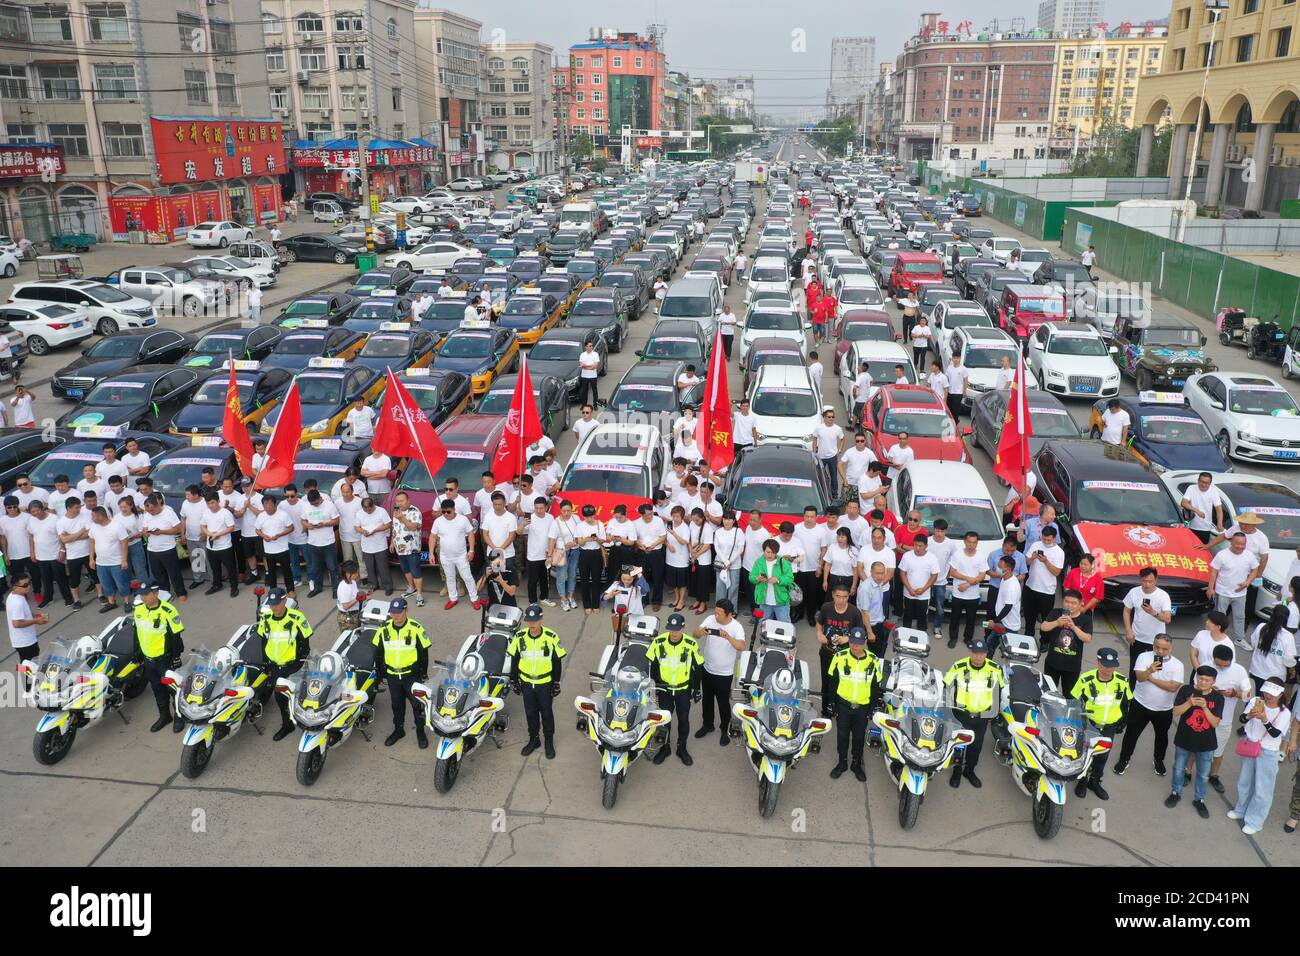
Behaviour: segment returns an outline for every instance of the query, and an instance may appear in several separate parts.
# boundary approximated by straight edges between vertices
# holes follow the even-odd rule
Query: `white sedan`
[[[1032,334],[1027,355],[1028,364],[1046,390],[1061,396],[1093,399],[1118,395],[1120,387],[1120,371],[1113,358],[1116,349],[1110,346],[1094,327],[1076,323],[1045,323]]]
[[[186,240],[189,245],[197,247],[225,247],[234,242],[244,241],[252,238],[253,234],[251,229],[229,221],[213,221],[196,224],[186,233]]]
[[[1020,242],[1014,238],[1000,237],[993,237],[987,238],[981,247],[981,255],[996,259],[1004,265],[1009,263],[1010,255],[1013,250],[1021,248]]]
[[[1241,460],[1266,461],[1282,464],[1300,464],[1300,409],[1288,391],[1272,378],[1252,373],[1204,372],[1190,376],[1182,390],[1188,406],[1202,417],[1225,456]]]
[[[468,177],[461,177],[452,180],[447,184],[448,188],[454,191],[460,192],[471,191],[478,191],[487,188],[485,183],[476,178]]]
[[[450,269],[458,259],[482,256],[478,249],[465,247],[455,242],[447,240],[437,240],[406,251],[393,254],[385,258],[384,263],[385,267],[404,266],[414,271],[432,272]]]
[[[846,355],[840,364],[838,387],[845,408],[851,411],[854,407],[853,389],[861,363],[865,361],[872,379],[871,389],[866,399],[873,397],[880,386],[896,383],[896,367],[902,367],[906,381],[913,384],[918,382],[910,351],[900,343],[891,341],[858,340],[853,342],[851,355]]]
[[[379,203],[380,211],[395,213],[399,212],[410,215],[418,215],[432,210],[433,204],[414,196],[401,196]]]
[[[800,314],[792,309],[764,301],[751,308],[745,317],[740,342],[739,363],[743,367],[752,344],[757,338],[783,338],[797,344],[805,359],[808,351],[804,323]]]
[[[54,347],[76,344],[90,337],[95,333],[95,328],[83,309],[73,308],[58,304],[41,305],[36,303],[28,304],[13,302],[0,306],[0,322],[8,323],[12,328],[24,334],[27,346],[31,354],[36,356],[45,355]]]
[[[271,271],[269,265],[256,264],[235,256],[199,256],[186,260],[187,264],[212,272],[216,277],[243,285],[251,284],[259,288],[267,288],[275,285],[277,281],[275,274]]]

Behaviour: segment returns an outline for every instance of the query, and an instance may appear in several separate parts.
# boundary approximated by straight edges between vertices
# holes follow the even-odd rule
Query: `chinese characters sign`
[[[394,165],[411,165],[435,162],[435,152],[434,148],[411,145],[406,147],[389,147],[367,150],[367,166],[373,168]],[[294,150],[294,164],[299,167],[321,167],[325,166],[344,167],[358,167],[359,152],[355,149],[333,149],[311,148]]]
[[[61,174],[65,171],[63,148],[59,146],[32,144],[0,144],[0,179],[53,174]]]
[[[234,179],[249,176],[277,176],[287,168],[280,123],[270,120],[226,120],[214,118],[163,119],[151,117],[159,181],[164,184]]]
[[[1074,529],[1082,548],[1100,560],[1102,578],[1137,576],[1143,567],[1152,567],[1158,570],[1163,578],[1178,578],[1204,583],[1209,579],[1209,555],[1198,548],[1201,540],[1185,527],[1156,527],[1141,525],[1111,525],[1081,522]]]

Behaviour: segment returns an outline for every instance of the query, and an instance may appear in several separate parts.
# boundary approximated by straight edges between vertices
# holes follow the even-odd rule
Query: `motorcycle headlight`
[[[455,734],[463,732],[469,725],[472,712],[453,717],[449,717],[431,713],[430,720],[434,727],[440,732],[446,734]]]
[[[800,737],[786,738],[777,738],[765,729],[760,729],[759,740],[763,748],[776,755],[781,756],[789,755],[797,751],[802,745]]]
[[[186,702],[182,697],[178,697],[177,704],[177,710],[182,716],[195,720],[210,717],[216,710],[218,701],[214,701],[204,704],[194,704]]]
[[[909,761],[919,767],[927,767],[938,763],[944,758],[944,748],[938,748],[931,750],[918,747],[909,739],[903,736],[901,748],[900,748]]]
[[[598,724],[597,735],[602,741],[611,747],[620,748],[628,747],[638,739],[640,732],[637,728],[626,731],[613,731],[603,724]]]
[[[1046,769],[1059,776],[1066,777],[1076,776],[1081,770],[1085,759],[1083,756],[1076,758],[1064,758],[1044,747],[1040,752],[1041,759]]]

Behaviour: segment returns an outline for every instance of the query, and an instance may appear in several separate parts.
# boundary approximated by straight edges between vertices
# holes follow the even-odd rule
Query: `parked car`
[[[10,303],[0,306],[0,325],[14,330],[21,335],[18,352],[24,344],[27,351],[38,356],[47,354],[51,349],[83,341],[94,334],[94,328],[91,321],[82,309],[52,304],[45,305]],[[11,338],[11,350],[15,346]]]
[[[195,337],[170,329],[158,329],[153,331],[124,333],[104,338],[84,350],[80,358],[65,366],[52,376],[50,386],[52,394],[58,398],[79,401],[101,382],[143,365],[177,364],[196,343]]]
[[[16,284],[10,294],[10,301],[19,304],[57,304],[84,311],[99,335],[109,336],[122,329],[146,329],[158,324],[156,308],[147,300],[126,293],[110,285],[86,279],[66,279],[62,280],[22,282]]]
[[[77,406],[56,420],[56,424],[72,428],[84,426],[115,425],[147,431],[165,432],[167,423],[188,404],[200,381],[198,370],[159,364],[137,364],[124,371],[113,373],[90,389]]]
[[[332,262],[339,264],[346,264],[355,262],[357,255],[367,252],[364,244],[351,243],[331,234],[319,233],[305,233],[283,238],[277,243],[275,248],[285,262],[305,261]]]
[[[207,247],[214,246],[223,248],[234,242],[250,240],[253,234],[250,228],[231,221],[211,221],[197,224],[191,227],[186,234],[186,242],[193,247]]]

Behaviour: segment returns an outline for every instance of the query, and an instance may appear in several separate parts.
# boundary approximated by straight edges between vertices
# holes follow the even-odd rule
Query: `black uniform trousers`
[[[960,767],[954,768],[954,772],[968,772],[973,773],[977,767],[984,740],[989,724],[989,719],[983,715],[970,713],[960,709],[955,709],[954,714],[963,727],[973,732],[974,740],[964,748],[960,756]]]
[[[1119,755],[1119,762],[1126,765],[1131,759],[1139,738],[1148,725],[1153,728],[1154,740],[1153,759],[1164,766],[1168,750],[1169,732],[1173,718],[1172,710],[1156,711],[1150,710],[1134,699],[1130,704],[1130,712]]]
[[[679,750],[686,748],[689,736],[690,722],[691,691],[689,687],[677,691],[663,690],[658,691],[658,703],[660,709],[669,711],[676,726],[677,744]],[[662,749],[670,749],[670,743],[666,736]]]
[[[929,599],[918,599],[904,596],[903,601],[903,611],[899,626],[908,627],[914,627],[919,630],[928,632],[928,621]]]
[[[797,615],[792,612],[792,620],[797,624],[800,617],[804,617],[811,626],[816,624],[816,615],[822,605],[820,593],[821,589],[819,572],[815,571],[797,571],[794,576],[796,581],[803,593],[803,600]]]
[[[238,568],[237,549],[233,546],[221,549],[206,548],[208,565],[212,575],[212,587],[220,588],[226,580],[232,590],[236,589],[238,582]]]
[[[524,681],[522,685],[522,696],[525,712],[526,722],[530,740],[539,739],[539,732],[544,733],[546,740],[553,740],[554,734],[553,694],[551,682],[540,684],[534,684]]]
[[[66,603],[73,600],[64,564],[56,560],[35,560],[34,577],[36,586],[33,591],[39,591],[42,605],[47,604],[52,600],[55,584]]]
[[[412,685],[423,677],[412,672],[402,675],[390,675],[386,678],[392,706],[394,730],[403,730],[407,706],[407,700],[411,692]],[[425,714],[424,704],[412,698],[414,717],[414,725],[417,730],[423,730]]]
[[[1110,751],[1106,751],[1094,757],[1089,772],[1088,779],[1090,783],[1100,783],[1110,756]],[[1121,726],[1117,723],[1097,727],[1097,731],[1101,734],[1113,738],[1118,732],[1117,727]]]
[[[163,587],[167,588],[176,596],[186,596],[187,594],[180,563],[176,550],[174,548],[164,551],[147,551],[148,569],[154,581]]]
[[[1023,622],[1023,633],[1033,635],[1039,621],[1044,620],[1056,605],[1056,593],[1048,594],[1040,592],[1026,586],[1022,591],[1022,599],[1021,606]]]
[[[850,754],[850,739],[852,743],[852,764],[858,767],[862,762],[867,728],[871,710],[869,705],[853,705],[842,699],[837,699],[837,713],[836,720],[838,761],[845,764]]]
[[[287,551],[275,553],[264,550],[268,588],[278,588],[282,577],[283,587],[288,591],[293,591],[295,587],[295,580],[291,569],[289,552]],[[382,555],[387,561],[387,551]]]
[[[171,706],[172,690],[161,682],[166,675],[167,670],[173,666],[174,660],[165,656],[161,656],[157,658],[143,658],[143,664],[145,675],[153,692],[158,709],[160,717],[168,720],[172,720]]]

